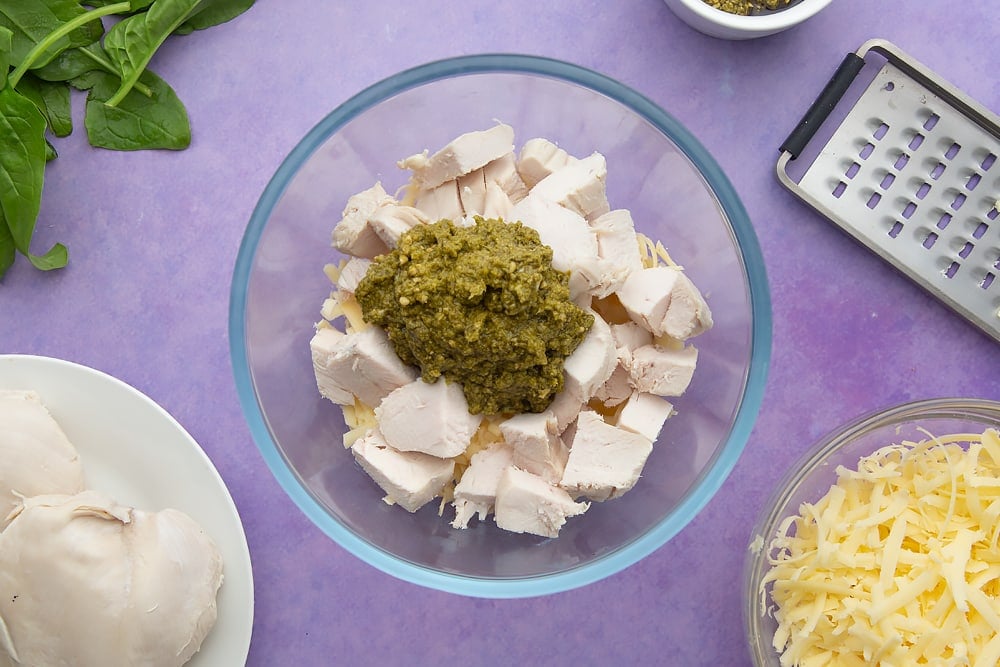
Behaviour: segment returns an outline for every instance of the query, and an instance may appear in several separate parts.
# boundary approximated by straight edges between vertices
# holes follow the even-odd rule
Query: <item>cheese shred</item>
[[[1000,658],[1000,551],[997,546],[1000,511],[1000,432],[990,428],[981,434],[960,434],[889,445],[860,460],[856,469],[837,468],[838,482],[817,503],[802,503],[798,515],[785,518],[768,547],[769,568],[760,585],[761,613],[771,613],[778,625],[772,642],[783,667],[827,664],[892,666],[913,665],[996,666]]]

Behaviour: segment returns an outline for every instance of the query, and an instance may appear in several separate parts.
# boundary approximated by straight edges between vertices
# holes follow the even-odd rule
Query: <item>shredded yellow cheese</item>
[[[668,252],[660,241],[654,241],[642,233],[638,232],[636,234],[638,242],[640,258],[643,266],[646,268],[652,268],[662,265],[678,268],[682,268],[673,261]]]
[[[964,434],[889,445],[860,460],[856,470],[838,467],[838,481],[817,503],[802,503],[798,515],[785,518],[769,546],[769,569],[760,586],[761,613],[772,613],[778,625],[772,642],[783,666],[828,665],[962,665],[995,667],[1000,661],[1000,553],[997,546],[1000,512],[1000,432],[990,428],[982,434]]]

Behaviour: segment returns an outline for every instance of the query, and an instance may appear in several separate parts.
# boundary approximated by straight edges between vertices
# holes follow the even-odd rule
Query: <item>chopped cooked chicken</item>
[[[598,390],[611,376],[617,364],[617,351],[613,341],[609,325],[598,315],[594,313],[594,324],[576,349],[565,359],[564,366],[565,379],[564,391],[574,394],[583,404],[594,396]]]
[[[678,349],[661,348],[654,345],[645,345],[632,352],[629,369],[633,384],[637,390],[663,396],[677,397],[684,393],[692,379],[697,360],[697,349],[691,345]]]
[[[517,169],[524,183],[529,189],[555,171],[577,160],[565,151],[549,140],[542,138],[534,138],[525,142],[520,152],[517,164]]]
[[[516,166],[514,153],[510,152],[492,161],[483,167],[484,180],[487,185],[495,183],[507,196],[513,205],[527,196],[528,192],[528,187],[519,174]]]
[[[190,660],[215,624],[217,612],[216,596],[223,579],[223,563],[218,549],[202,528],[187,515],[174,509],[146,512],[121,505],[100,492],[87,491],[74,495],[45,495],[24,499],[0,539],[0,661],[5,654],[13,665],[104,667],[112,665],[178,666]]]
[[[566,491],[550,484],[540,477],[512,466],[505,469],[498,485],[495,506],[495,523],[502,529],[517,533],[526,533],[547,537],[557,537],[561,528],[565,524],[566,518],[584,513],[590,507],[588,502],[574,502]]]
[[[584,218],[576,212],[560,206],[552,200],[531,194],[514,206],[511,218],[537,231],[541,242],[551,248],[553,253],[552,267],[560,271],[574,271],[583,262],[597,257],[598,245],[596,236]]]
[[[6,524],[5,518],[19,503],[19,496],[27,497],[44,494],[74,494],[84,489],[83,468],[77,452],[59,425],[51,415],[35,391],[0,390],[0,529]]]
[[[395,199],[387,194],[380,183],[376,183],[374,186],[350,197],[342,214],[342,219],[335,227],[332,234],[332,246],[345,253],[356,257],[373,258],[386,252],[388,248],[385,243],[378,235],[370,223],[371,216],[382,206],[396,203]]]
[[[618,414],[616,425],[624,429],[643,435],[651,441],[655,442],[658,437],[664,423],[673,413],[673,406],[671,402],[659,396],[650,393],[634,392]]]
[[[608,424],[597,413],[585,409],[578,417],[567,463],[560,486],[573,496],[583,496],[596,501],[602,501],[621,496],[632,488],[638,479],[652,448],[652,441],[645,436]]]
[[[336,282],[337,288],[337,295],[341,297],[350,294],[354,294],[360,281],[364,278],[371,263],[370,259],[365,258],[351,257],[344,265],[340,272]]]
[[[456,515],[451,525],[455,528],[465,529],[473,516],[478,514],[480,520],[485,519],[494,508],[498,485],[503,472],[513,464],[513,450],[502,443],[497,443],[484,450],[477,451],[471,458],[469,466],[464,472],[454,491],[454,504]]]
[[[395,353],[384,331],[374,326],[357,332],[346,334],[330,327],[318,329],[311,341],[311,348],[314,371],[320,393],[333,402],[343,405],[354,405],[355,396],[367,405],[378,405],[385,396],[395,389],[414,380],[417,376],[417,370],[403,363]]]
[[[430,219],[420,210],[411,206],[399,205],[387,205],[380,207],[373,212],[369,219],[370,226],[388,248],[395,248],[401,235],[418,225],[430,223]]]
[[[396,449],[402,451],[417,451],[443,458],[454,457],[465,451],[482,420],[482,415],[471,415],[461,384],[447,382],[443,377],[432,383],[428,383],[419,378],[393,390],[386,396],[375,409],[375,415],[386,442]]]
[[[620,301],[632,319],[657,336],[668,335],[681,341],[710,329],[713,323],[709,307],[693,284],[681,270],[671,267],[658,266],[631,273],[617,294]]]
[[[462,134],[429,158],[426,151],[406,158],[398,163],[401,168],[413,171],[413,183],[420,190],[430,189],[469,173],[514,150],[513,140],[514,132],[509,125],[499,124],[490,129]]]
[[[560,438],[557,419],[550,410],[540,413],[525,413],[514,416],[502,422],[499,427],[505,442],[512,447],[513,454],[512,463],[522,469],[537,475],[551,483],[557,483],[561,479],[568,455],[568,450]]]
[[[421,211],[432,222],[444,219],[448,219],[457,222],[464,215],[457,182],[452,180],[430,189],[422,190],[417,193],[414,207]]]
[[[605,191],[605,183],[607,172],[605,158],[598,152],[587,157],[567,164],[544,178],[533,187],[530,195],[550,200],[575,212],[589,220],[594,220],[610,210]]]
[[[410,512],[414,512],[438,495],[444,486],[452,477],[455,461],[440,458],[416,451],[402,452],[391,447],[377,429],[373,429],[352,444],[351,450],[358,463],[386,494],[386,501],[400,506]]]

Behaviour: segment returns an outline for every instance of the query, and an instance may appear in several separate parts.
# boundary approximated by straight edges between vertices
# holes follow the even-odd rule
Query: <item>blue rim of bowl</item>
[[[404,581],[455,594],[489,598],[519,598],[549,594],[574,589],[606,578],[641,560],[671,539],[699,513],[727,478],[747,443],[762,401],[771,351],[771,306],[766,274],[757,237],[740,199],[719,165],[686,128],[647,97],[604,75],[563,61],[534,56],[511,54],[483,54],[438,60],[406,70],[368,87],[333,110],[312,129],[285,158],[263,192],[251,216],[236,259],[230,296],[229,325],[231,359],[241,406],[255,442],[276,480],[308,518],[340,546],[370,565]],[[589,88],[624,105],[671,138],[700,171],[713,191],[743,252],[743,267],[748,279],[752,317],[751,352],[744,393],[727,439],[713,466],[673,512],[645,534],[613,552],[587,564],[555,574],[513,578],[479,578],[438,571],[397,558],[359,537],[327,512],[288,467],[269,430],[255,394],[248,360],[245,312],[250,271],[267,218],[303,162],[334,132],[365,110],[404,91],[442,78],[498,72],[530,74],[558,79]]]

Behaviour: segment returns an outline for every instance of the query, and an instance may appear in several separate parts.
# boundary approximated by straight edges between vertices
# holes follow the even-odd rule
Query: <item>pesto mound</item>
[[[563,364],[566,357],[577,347],[593,324],[593,316],[569,301],[568,274],[551,268],[552,250],[540,242],[537,232],[519,223],[476,217],[476,225],[460,228],[448,220],[418,226],[403,234],[396,249],[375,259],[355,291],[366,321],[384,328],[401,361],[420,367],[424,381],[433,382],[443,375],[446,380],[461,383],[471,413],[542,412],[563,387]]]

